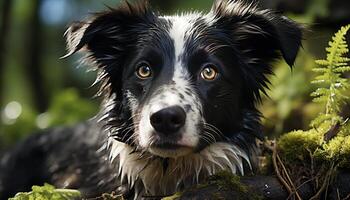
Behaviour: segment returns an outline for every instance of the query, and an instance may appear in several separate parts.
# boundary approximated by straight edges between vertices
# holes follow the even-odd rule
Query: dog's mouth
[[[183,145],[175,143],[165,142],[158,142],[154,144],[150,147],[157,148],[167,150],[175,150],[181,148],[190,148],[190,147]]]
[[[178,157],[186,155],[194,151],[194,148],[189,146],[184,145],[172,142],[154,142],[149,148],[149,152],[157,156],[164,157],[164,158],[169,157]]]

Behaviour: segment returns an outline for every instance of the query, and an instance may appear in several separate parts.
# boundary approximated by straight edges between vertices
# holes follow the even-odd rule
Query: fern
[[[312,128],[307,131],[298,130],[285,134],[279,139],[278,144],[281,150],[289,161],[298,160],[298,158],[304,158],[309,157],[311,152],[312,157],[327,163],[332,163],[338,166],[346,166],[350,167],[350,147],[343,144],[350,144],[350,120],[344,120],[340,114],[342,108],[346,100],[350,97],[348,93],[350,86],[350,81],[343,76],[345,72],[350,72],[350,65],[349,67],[350,58],[345,57],[349,50],[345,38],[346,33],[350,30],[350,25],[342,27],[333,37],[326,49],[327,55],[326,59],[315,61],[319,65],[312,70],[318,74],[312,83],[321,85],[317,90],[310,95],[314,97],[314,103],[320,103],[324,105],[324,112],[320,113],[311,123]]]
[[[321,103],[325,105],[325,111],[319,115],[316,119],[312,121],[311,126],[316,127],[322,123],[326,121],[330,121],[332,125],[343,121],[343,119],[338,115],[345,101],[348,97],[344,93],[350,86],[350,84],[347,79],[342,77],[343,73],[350,72],[350,67],[348,63],[350,60],[346,55],[349,51],[345,36],[349,29],[350,29],[350,25],[348,25],[343,27],[332,37],[332,41],[329,42],[329,47],[326,48],[327,54],[327,58],[324,60],[316,60],[317,67],[312,70],[319,74],[312,83],[317,84],[321,84],[325,87],[320,87],[310,95],[314,97],[313,101],[316,102]]]

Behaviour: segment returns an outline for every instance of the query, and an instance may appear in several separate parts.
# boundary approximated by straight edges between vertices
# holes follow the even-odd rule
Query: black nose
[[[177,132],[180,128],[184,126],[186,118],[186,114],[184,110],[179,106],[173,106],[166,108],[159,111],[151,115],[150,120],[151,124],[156,131],[165,134],[169,134]]]

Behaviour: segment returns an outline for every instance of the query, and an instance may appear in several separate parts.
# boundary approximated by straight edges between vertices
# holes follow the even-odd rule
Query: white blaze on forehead
[[[181,55],[185,53],[185,45],[189,37],[193,34],[194,24],[202,15],[199,13],[192,13],[188,14],[183,14],[178,16],[170,17],[166,18],[171,21],[172,25],[171,29],[169,31],[169,37],[173,40],[174,44],[175,52],[174,58],[175,58],[173,79],[172,79],[177,88],[181,88],[180,89],[188,87],[190,85],[187,80],[189,77],[188,73],[181,59]]]
[[[175,59],[178,60],[178,57],[183,53],[186,41],[186,38],[190,35],[194,25],[194,22],[202,15],[199,13],[192,13],[188,14],[182,14],[178,16],[165,16],[164,18],[170,21],[172,25],[170,30],[169,31],[169,35],[173,41],[174,42],[175,52]]]

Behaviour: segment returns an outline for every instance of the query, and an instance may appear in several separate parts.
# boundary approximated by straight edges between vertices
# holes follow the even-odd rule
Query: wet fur
[[[49,130],[44,134],[39,134],[21,143],[2,157],[0,165],[0,200],[16,192],[28,190],[31,185],[48,182],[59,187],[76,188],[82,191],[85,197],[95,197],[104,192],[116,191],[122,193],[128,198],[140,198],[144,195],[159,196],[168,195],[201,182],[207,177],[221,170],[225,170],[242,175],[254,169],[256,157],[255,142],[263,137],[260,122],[260,114],[255,106],[260,100],[260,92],[264,93],[269,83],[267,78],[272,72],[271,63],[281,57],[292,67],[301,43],[301,27],[294,22],[269,10],[259,10],[254,3],[247,3],[241,0],[224,0],[215,2],[211,11],[205,14],[197,12],[185,13],[172,16],[162,16],[150,9],[146,2],[131,4],[127,2],[117,7],[96,15],[87,21],[74,23],[66,32],[68,51],[69,56],[79,51],[85,54],[83,61],[98,72],[96,83],[100,85],[99,95],[104,97],[101,111],[94,120],[73,127]],[[146,121],[152,109],[180,104],[187,112],[186,131],[182,133],[183,142],[195,146],[193,152],[184,156],[164,157],[154,154],[149,146],[156,142]],[[158,78],[152,84],[140,81],[133,77],[134,67],[139,59],[145,57],[151,59],[154,66],[161,66],[158,72]],[[215,62],[220,67],[221,77],[215,82],[210,84],[199,80],[196,76],[204,62]],[[11,174],[21,174],[14,178]]]

